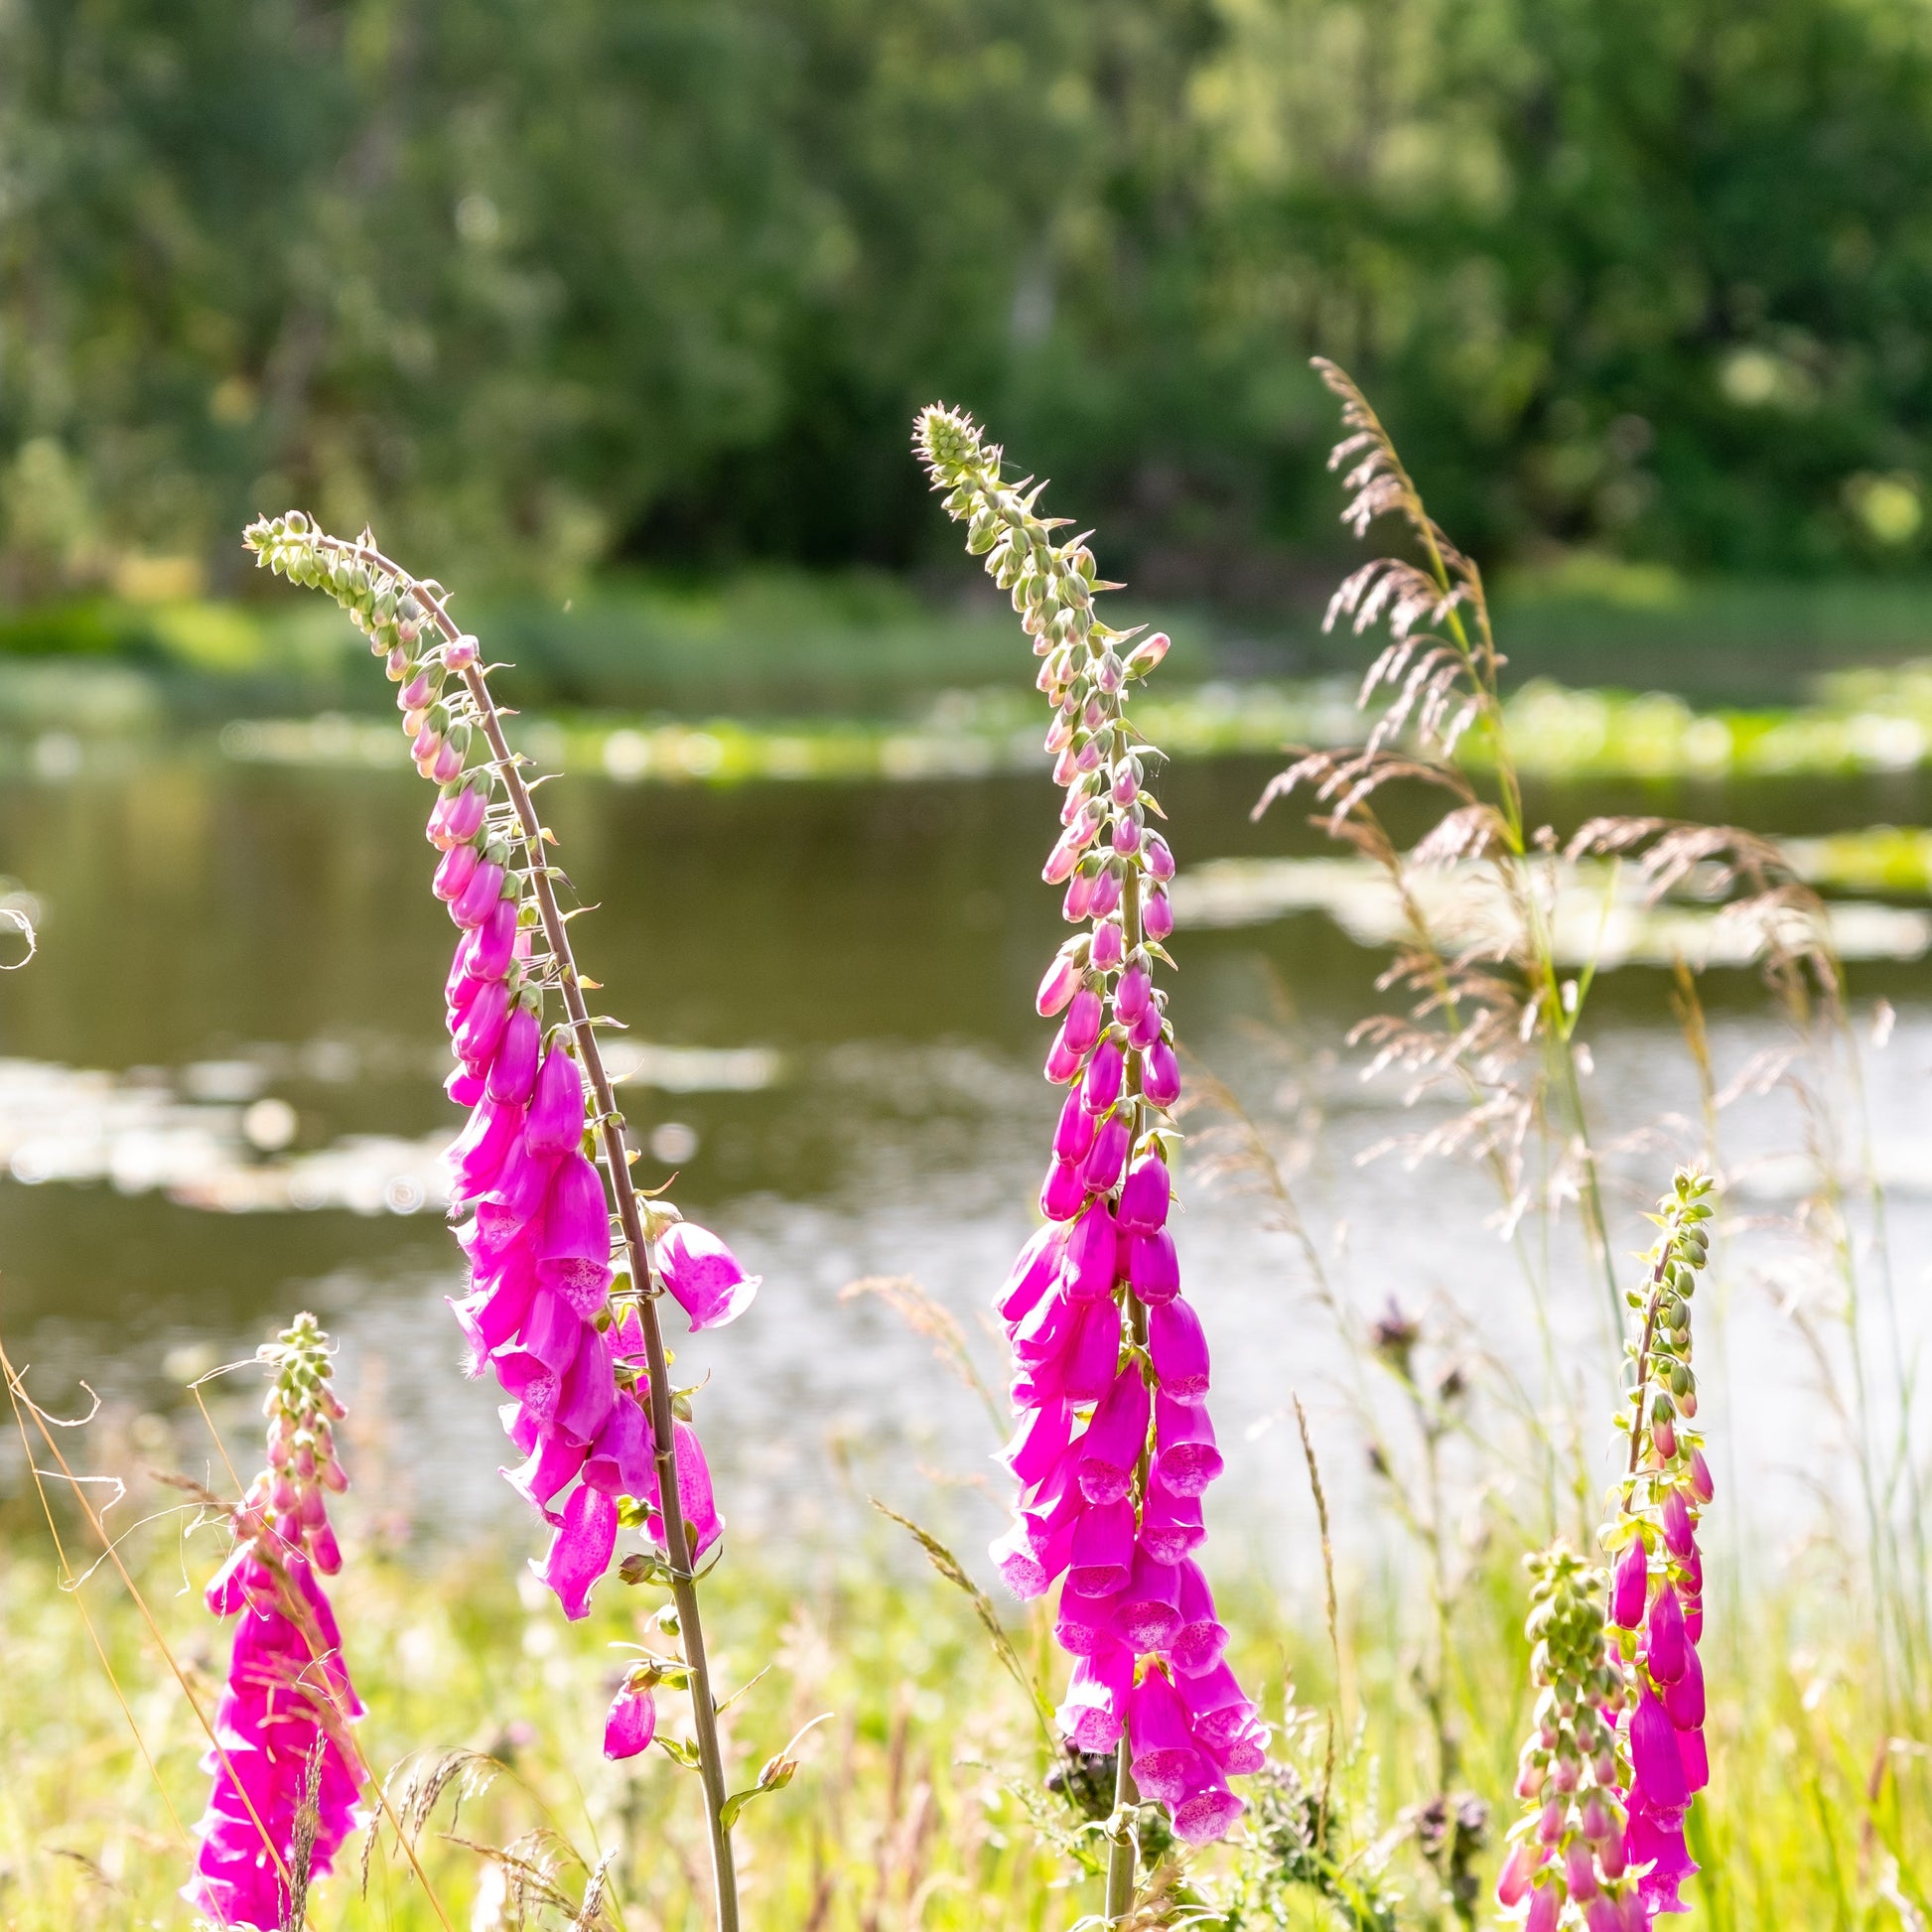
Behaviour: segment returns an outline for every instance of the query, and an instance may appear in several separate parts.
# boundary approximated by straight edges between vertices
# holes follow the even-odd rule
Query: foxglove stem
[[[667,1356],[657,1307],[663,1286],[652,1263],[645,1222],[630,1175],[623,1117],[617,1107],[544,848],[549,842],[516,755],[509,747],[476,645],[449,616],[441,588],[413,578],[365,537],[353,543],[326,535],[298,511],[287,517],[251,526],[247,537],[260,562],[331,590],[347,604],[356,594],[329,581],[330,558],[387,584],[394,599],[412,598],[444,640],[444,668],[458,677],[473,707],[512,813],[529,870],[530,885],[577,1052],[593,1096],[596,1128],[627,1258],[648,1374],[646,1405],[658,1498],[685,1497],[690,1475],[682,1482]],[[740,1917],[730,1827],[726,1822],[727,1787],[691,1549],[682,1507],[660,1507],[656,1513],[678,1615],[710,1840],[718,1932],[738,1932]]]
[[[967,416],[935,405],[917,419],[915,444],[949,515],[969,525],[968,546],[1011,599],[1042,664],[1036,682],[1056,713],[1044,741],[1066,798],[1041,879],[1064,889],[1063,917],[1087,928],[1060,950],[1035,999],[1042,1017],[1064,1014],[1044,1065],[1046,1079],[1068,1088],[1037,1204],[1056,1230],[1028,1244],[999,1300],[1020,1370],[1012,1391],[1023,1425],[1018,1520],[992,1553],[1016,1592],[1036,1597],[1064,1576],[1054,1628],[1062,1647],[1080,1661],[1060,1720],[1071,1745],[1104,1738],[1118,1748],[1104,1918],[1116,1924],[1133,1911],[1140,1800],[1166,1806],[1175,1838],[1194,1846],[1223,1836],[1245,1807],[1227,1780],[1261,1768],[1266,1729],[1208,1636],[1224,1638],[1199,1570],[1176,1563],[1200,1542],[1197,1498],[1222,1467],[1204,1405],[1209,1380],[1206,1342],[1181,1289],[1168,1221],[1179,1079],[1165,992],[1153,983],[1171,921],[1162,888],[1174,871],[1145,767],[1159,756],[1126,719],[1130,686],[1162,661],[1166,637],[1133,644],[1093,613],[1104,584],[1083,536],[1054,540],[1062,521],[1034,513],[1042,485],[1002,482],[1002,454]]]

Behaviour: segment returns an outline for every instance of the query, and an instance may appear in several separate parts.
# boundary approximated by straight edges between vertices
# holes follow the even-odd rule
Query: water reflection
[[[398,1483],[385,1501],[447,1531],[519,1517],[493,1472],[505,1454],[488,1394],[459,1377],[452,1246],[437,1223],[436,1149],[451,1131],[439,996],[453,929],[428,893],[420,788],[405,773],[267,767],[191,752],[6,789],[0,867],[41,901],[42,955],[0,991],[0,1260],[6,1336],[52,1397],[74,1375],[129,1406],[178,1403],[171,1366],[245,1352],[301,1304],[344,1332],[346,1382],[384,1426]],[[752,1318],[679,1350],[693,1380],[716,1370],[699,1406],[738,1527],[806,1542],[874,1487],[976,1531],[995,1506],[969,1483],[932,1498],[925,1472],[989,1476],[987,1416],[883,1303],[838,1292],[861,1275],[909,1275],[960,1317],[991,1380],[1005,1372],[979,1311],[1025,1233],[1052,1114],[1030,994],[1060,929],[1036,870],[1051,795],[1043,777],[675,790],[574,777],[548,791],[564,862],[596,913],[578,927],[604,1009],[632,1023],[616,1047],[648,1186],[679,1171],[679,1200],[724,1231],[767,1284]],[[1389,1297],[1456,1312],[1460,1348],[1529,1360],[1538,1318],[1491,1223],[1494,1201],[1463,1170],[1355,1157],[1428,1121],[1359,1079],[1343,1034],[1370,1004],[1374,958],[1319,911],[1188,931],[1173,1005],[1182,1038],[1291,1144],[1273,1108],[1287,1077],[1324,1118],[1296,1196],[1341,1295],[1365,1311]],[[1342,1364],[1300,1258],[1255,1201],[1191,1188],[1178,1242],[1213,1338],[1230,1474],[1212,1502],[1225,1543],[1281,1571],[1302,1567],[1305,1480],[1293,1435],[1275,1426],[1293,1388],[1312,1398],[1344,1501],[1361,1486]],[[1789,1309],[1794,1251],[1767,1232],[1736,1267],[1722,1369],[1736,1398],[1711,1404],[1736,1446],[1792,1471],[1820,1459],[1827,1424]],[[1917,1335],[1932,1226],[1919,1097],[1932,1042],[1932,1001],[1922,965],[1878,958],[1858,974],[1861,1001],[1889,1000],[1900,1022],[1870,1069],[1871,1118],[1892,1179],[1891,1249]],[[1699,1110],[1659,973],[1631,967],[1598,988],[1590,1100],[1610,1133]],[[1163,789],[1183,863],[1312,858],[1326,849],[1291,812],[1247,822],[1269,765],[1241,759],[1178,766]],[[1802,834],[1925,816],[1915,777],[1764,786],[1680,806]],[[1737,1116],[1734,1147],[1759,1206],[1788,1195],[1803,1126],[1788,1092],[1773,1091]],[[1601,1280],[1560,1251],[1549,1328],[1563,1363],[1599,1382],[1610,1359]],[[1721,1080],[1780,1039],[1748,973],[1706,975]],[[1623,1231],[1670,1158],[1667,1127],[1621,1156]],[[1670,800],[1600,788],[1548,801],[1565,829],[1592,811]]]

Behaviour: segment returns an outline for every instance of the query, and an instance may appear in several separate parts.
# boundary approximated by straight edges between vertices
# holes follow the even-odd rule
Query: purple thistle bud
[[[1690,1799],[1676,1728],[1655,1693],[1644,1683],[1630,1725],[1630,1749],[1633,1777],[1631,1802],[1634,1811],[1641,1805],[1661,1819],[1680,1819]],[[1625,1838],[1633,1863],[1638,1854]]]
[[[1097,1129],[1095,1118],[1085,1110],[1079,1092],[1068,1092],[1061,1109],[1053,1140],[1053,1152],[1060,1161],[1076,1165],[1082,1161],[1093,1144]]]
[[[1116,1634],[1142,1652],[1165,1649],[1179,1626],[1177,1566],[1153,1558],[1142,1545],[1135,1552],[1130,1575],[1113,1601],[1113,1624]]]
[[[647,1748],[655,1734],[656,1715],[654,1700],[648,1683],[639,1682],[634,1686],[628,1678],[611,1706],[607,1718],[604,1742],[604,1755],[613,1761],[633,1758]]]
[[[1110,1502],[1089,1505],[1079,1517],[1074,1528],[1067,1587],[1080,1595],[1096,1597],[1111,1596],[1127,1584],[1135,1555],[1136,1521],[1133,1504],[1123,1496]]]
[[[1165,1227],[1149,1232],[1136,1232],[1131,1237],[1127,1265],[1129,1282],[1137,1298],[1150,1309],[1172,1302],[1177,1296],[1179,1287],[1178,1265],[1172,1234]]]
[[[1146,835],[1144,861],[1147,872],[1156,881],[1165,884],[1173,879],[1175,868],[1172,852],[1161,833],[1151,831]]]
[[[453,901],[461,896],[469,884],[482,857],[474,844],[458,844],[449,848],[439,862],[433,878],[432,889],[435,896],[446,902]]]
[[[1116,1642],[1075,1661],[1066,1697],[1054,1716],[1063,1733],[1076,1748],[1093,1754],[1113,1749],[1121,1737],[1128,1703],[1134,1685],[1135,1654]]]
[[[1114,992],[1114,1010],[1117,1018],[1125,1024],[1131,1024],[1147,1011],[1152,991],[1151,975],[1144,957],[1138,953],[1121,975]]]
[[[1643,1537],[1639,1533],[1616,1564],[1613,1578],[1609,1618],[1612,1623],[1627,1629],[1635,1629],[1642,1620],[1648,1589],[1647,1552]]]
[[[1151,1670],[1130,1696],[1127,1721],[1132,1773],[1143,1795],[1172,1806],[1178,1803],[1200,1779],[1204,1768],[1194,1744],[1185,1710],[1173,1686],[1163,1670]]]
[[[530,1104],[525,1140],[532,1153],[562,1155],[578,1148],[585,1126],[585,1094],[581,1067],[560,1040],[547,1050],[538,1072]]]
[[[1120,1181],[1131,1139],[1129,1120],[1117,1109],[1100,1123],[1092,1146],[1082,1165],[1081,1176],[1084,1186],[1096,1193],[1107,1193]]]
[[[1171,1044],[1164,1037],[1149,1047],[1144,1058],[1142,1082],[1143,1091],[1150,1102],[1165,1109],[1173,1106],[1179,1098],[1180,1082],[1177,1060]]]
[[[1182,1404],[1199,1404],[1205,1401],[1209,1385],[1209,1361],[1206,1339],[1197,1315],[1185,1301],[1177,1297],[1149,1311],[1149,1348],[1156,1379],[1164,1396]]]
[[[1108,1503],[1129,1495],[1138,1461],[1146,1444],[1152,1405],[1139,1365],[1131,1360],[1116,1376],[1077,1446],[1077,1478],[1081,1491],[1091,1503]]]
[[[1149,939],[1157,942],[1164,941],[1173,934],[1174,920],[1171,900],[1165,890],[1157,886],[1150,890],[1142,908],[1143,931]]]
[[[1125,957],[1125,945],[1122,927],[1116,919],[1107,918],[1099,921],[1093,928],[1091,958],[1093,966],[1099,971],[1111,971],[1120,966]]]
[[[1121,1094],[1124,1072],[1124,1052],[1119,1042],[1110,1035],[1102,1040],[1087,1063],[1082,1089],[1083,1103],[1089,1112],[1097,1115],[1104,1114],[1116,1104]]]
[[[534,1085],[541,1044],[541,1031],[535,1014],[529,1006],[519,1004],[510,1015],[489,1067],[486,1090],[491,1098],[507,1105],[528,1102]]]
[[[1176,1606],[1179,1623],[1169,1644],[1169,1654],[1176,1669],[1189,1675],[1205,1671],[1218,1662],[1224,1653],[1229,1634],[1217,1618],[1213,1596],[1202,1572],[1190,1559],[1183,1558],[1175,1564],[1178,1580]]]
[[[1049,1222],[1070,1222],[1080,1211],[1089,1194],[1080,1168],[1073,1163],[1055,1158],[1050,1162],[1038,1196],[1039,1209]]]
[[[737,1317],[753,1301],[761,1282],[761,1276],[748,1276],[728,1246],[719,1237],[702,1227],[681,1220],[673,1224],[656,1244],[654,1261],[664,1285],[683,1308],[694,1331],[721,1326]]]
[[[1150,1482],[1143,1508],[1141,1540],[1150,1555],[1163,1561],[1177,1562],[1199,1548],[1205,1539],[1205,1528],[1198,1496],[1179,1496],[1157,1478]]]
[[[1122,1230],[1131,1233],[1152,1233],[1166,1226],[1171,1202],[1171,1181],[1168,1167],[1158,1151],[1150,1151],[1134,1162],[1122,1189],[1116,1214],[1117,1223]]]
[[[1688,1649],[1683,1612],[1676,1588],[1667,1581],[1662,1583],[1652,1597],[1646,1625],[1646,1662],[1651,1675],[1660,1686],[1674,1683],[1685,1675]]]
[[[1215,1446],[1214,1433],[1204,1406],[1178,1404],[1163,1393],[1155,1398],[1156,1472],[1161,1481],[1179,1496],[1199,1496],[1222,1471],[1224,1461]]]
[[[567,1499],[545,1558],[529,1564],[533,1575],[557,1594],[567,1619],[580,1620],[589,1614],[589,1595],[612,1564],[619,1520],[616,1500],[581,1482]]]

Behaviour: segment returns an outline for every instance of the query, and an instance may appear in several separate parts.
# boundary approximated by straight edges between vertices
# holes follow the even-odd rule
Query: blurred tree
[[[1332,528],[1327,406],[1303,365],[1316,347],[1350,362],[1393,422],[1443,513],[1492,555],[1583,544],[1691,567],[1804,569],[1924,560],[1932,263],[1932,14],[1911,0],[0,0],[0,595],[31,598],[176,557],[232,582],[242,515],[289,498],[501,579],[567,579],[612,560],[913,563],[933,535],[902,441],[913,406],[939,391],[994,414],[1024,453],[1106,515],[1141,583],[1266,597]]]

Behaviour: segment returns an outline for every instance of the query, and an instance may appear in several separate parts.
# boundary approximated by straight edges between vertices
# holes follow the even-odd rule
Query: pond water
[[[426,1535],[537,1537],[494,1472],[506,1455],[488,1391],[460,1376],[454,1250],[437,1212],[435,1149],[457,1118],[443,1096],[440,995],[453,929],[428,893],[423,791],[409,775],[233,762],[211,745],[138,749],[0,782],[0,867],[38,905],[40,955],[0,985],[0,1331],[45,1401],[66,1406],[82,1376],[157,1459],[203,1457],[180,1386],[188,1374],[242,1355],[301,1306],[339,1332],[373,1501]],[[841,1293],[861,1277],[909,1277],[962,1323],[989,1381],[1005,1372],[979,1313],[1027,1231],[1053,1111],[1031,993],[1062,928],[1037,871],[1054,803],[1044,775],[892,783],[626,784],[574,774],[542,794],[589,914],[574,928],[603,1010],[629,1023],[618,1052],[647,1184],[675,1172],[685,1212],[714,1224],[766,1279],[752,1313],[681,1348],[729,1517],[775,1558],[817,1553],[877,1493],[976,1544],[997,1522],[987,1413],[881,1298]],[[1459,1165],[1356,1157],[1442,1114],[1402,1110],[1395,1085],[1363,1083],[1346,1035],[1386,955],[1355,941],[1313,898],[1178,933],[1175,1021],[1198,1062],[1233,1084],[1284,1149],[1321,1112],[1296,1196],[1339,1297],[1369,1314],[1393,1297],[1457,1330],[1478,1383],[1485,1349],[1539,1387],[1539,1332],[1484,1179]],[[1217,1420],[1231,1466],[1213,1499],[1218,1552],[1285,1578],[1306,1573],[1312,1548],[1290,1395],[1304,1397],[1345,1515],[1369,1494],[1354,1380],[1299,1252],[1253,1196],[1187,1183],[1182,1265],[1217,1348]],[[1831,1462],[1831,1424],[1789,1297],[1826,1323],[1831,1291],[1774,1230],[1739,1244],[1706,1413],[1766,1522]],[[1922,1094],[1932,1046],[1932,980],[1911,956],[1859,963],[1852,987],[1860,1029],[1887,1002],[1897,1021],[1864,1069],[1879,1164],[1891,1180],[1889,1250],[1906,1347],[1923,1334],[1932,1208]],[[1608,1137],[1697,1106],[1661,970],[1636,962],[1601,979],[1591,1000],[1589,1101]],[[1551,794],[1535,802],[1565,830],[1600,809],[1677,810],[1798,835],[1927,818],[1920,778]],[[1177,764],[1161,787],[1182,866],[1331,851],[1292,807],[1248,821],[1271,762],[1238,758]],[[1603,1280],[1562,1239],[1549,1254],[1559,1403],[1599,1401],[1610,1361]],[[1714,968],[1703,982],[1721,1078],[1782,1037],[1753,974]],[[1668,1179],[1670,1133],[1611,1160],[1622,1247],[1643,1245],[1636,1209]],[[1739,1107],[1730,1158],[1803,1148],[1800,1112],[1784,1090]],[[1734,1208],[1775,1217],[1797,1183],[1769,1159],[1747,1172]],[[228,1421],[254,1399],[240,1378],[213,1391]],[[1884,1298],[1871,1294],[1872,1340],[1893,1351]],[[1293,1121],[1277,1105],[1289,1076],[1305,1108]]]

